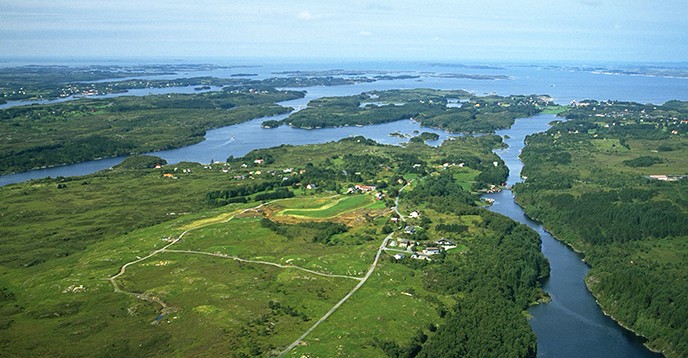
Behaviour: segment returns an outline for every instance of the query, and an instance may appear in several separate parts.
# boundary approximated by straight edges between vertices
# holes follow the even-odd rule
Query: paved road
[[[388,242],[392,238],[392,234],[389,234],[383,241],[378,250],[373,263],[366,274],[361,281],[321,318],[316,322],[303,334],[280,353],[278,357],[283,357],[294,348],[320,324],[326,320],[332,314],[356,292],[367,280],[372,274],[375,269],[381,255]]]

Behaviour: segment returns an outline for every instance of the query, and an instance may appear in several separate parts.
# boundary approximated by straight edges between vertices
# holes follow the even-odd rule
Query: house
[[[443,238],[440,239],[435,241],[435,244],[439,246],[456,246],[456,245],[453,241]]]
[[[356,184],[355,189],[360,191],[364,193],[367,192],[371,191],[376,190],[376,186],[358,185],[357,186]]]
[[[404,256],[406,255],[402,254],[398,253],[398,254],[393,255],[394,259],[399,260],[401,260],[406,257]]]
[[[162,175],[164,176],[162,177],[170,178],[174,178],[174,174],[170,173],[166,173]]]
[[[398,239],[397,242],[399,247],[402,248],[407,248],[411,246],[412,246],[412,241],[404,239]]]
[[[307,184],[306,187],[306,189],[310,190],[314,190],[318,187],[314,184]]]
[[[162,167],[162,165],[160,164],[156,164],[154,168],[157,169],[161,169]]]
[[[258,164],[262,164],[264,163],[264,159],[257,159],[253,161],[255,162],[253,163]]]
[[[442,238],[436,241],[435,242],[436,245],[446,250],[452,249],[457,247],[456,243],[453,242],[453,241]]]
[[[422,249],[422,253],[429,256],[432,255],[438,254],[441,252],[439,247],[426,247],[423,251]]]
[[[398,217],[393,217],[392,216],[391,221],[396,223],[397,221],[398,223],[399,219]]]
[[[422,260],[432,261],[431,260],[427,255],[418,253],[415,253],[411,255],[412,260],[413,259]]]
[[[381,200],[383,197],[385,195],[379,192],[375,195],[376,200]]]
[[[414,211],[409,214],[410,219],[411,218],[416,218],[420,217],[420,215],[418,211]]]
[[[415,234],[416,231],[416,227],[414,226],[406,226],[404,229],[404,233],[409,234]]]

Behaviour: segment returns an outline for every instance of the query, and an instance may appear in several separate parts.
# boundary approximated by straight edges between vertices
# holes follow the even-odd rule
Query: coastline
[[[631,328],[624,322],[620,320],[605,310],[603,305],[599,302],[598,295],[594,290],[590,287],[588,278],[593,276],[586,276],[585,281],[585,286],[595,299],[595,301],[600,308],[604,315],[611,319],[626,330],[641,338],[645,340],[643,344],[647,349],[655,353],[658,353],[667,356],[664,351],[658,349],[648,344],[650,341],[650,339],[638,333],[638,332]]]
[[[615,322],[621,327],[627,331],[644,340],[643,345],[652,352],[660,354],[666,357],[667,356],[664,351],[650,345],[649,346],[650,339],[636,331],[627,324],[606,311],[606,310],[599,300],[599,292],[594,291],[589,284],[589,280],[592,276],[587,273],[584,279],[584,283],[588,291],[593,297],[597,305],[604,315],[608,317]],[[582,262],[583,262],[590,268],[594,267],[584,259],[585,252],[578,249],[570,243],[564,240],[562,240],[545,227],[543,223],[537,219],[530,216],[526,211],[525,207],[520,204],[517,200],[513,200],[515,204],[522,209],[525,217],[539,224],[543,229],[546,232],[559,242],[563,243],[568,248],[579,256]],[[515,193],[513,198],[516,198]]]

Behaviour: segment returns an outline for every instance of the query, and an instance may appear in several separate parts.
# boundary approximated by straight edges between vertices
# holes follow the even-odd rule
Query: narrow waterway
[[[644,347],[642,338],[625,329],[604,314],[584,284],[584,280],[589,268],[579,255],[545,231],[540,224],[527,218],[522,210],[515,202],[511,190],[503,190],[502,192],[485,196],[496,200],[489,210],[500,213],[529,226],[540,234],[542,242],[542,252],[548,258],[551,268],[550,277],[543,284],[543,288],[552,298],[551,302],[533,307],[529,311],[532,316],[530,323],[538,338],[538,356],[543,357],[662,357]],[[518,119],[511,129],[500,131],[496,134],[510,137],[504,140],[510,147],[495,151],[506,163],[511,172],[506,183],[510,186],[521,181],[520,173],[523,165],[518,156],[524,146],[524,140],[527,135],[547,130],[549,122],[558,119],[552,115],[538,115],[531,118]]]
[[[410,137],[420,132],[431,132],[440,135],[438,140],[425,142],[430,145],[438,145],[452,136],[446,131],[433,128],[422,127],[418,122],[411,120],[403,120],[375,125],[326,128],[311,130],[285,126],[269,129],[264,128],[260,125],[267,120],[280,120],[288,117],[288,113],[279,116],[258,118],[239,124],[208,130],[203,141],[193,145],[175,149],[153,152],[147,154],[158,156],[173,164],[183,161],[205,163],[213,161],[225,161],[229,156],[240,157],[253,150],[284,145],[305,145],[330,142],[353,136],[363,136],[383,144],[397,145],[408,141]],[[48,177],[64,177],[85,175],[112,167],[123,161],[126,157],[116,157],[75,164],[33,170],[26,172],[0,176],[0,186]],[[343,95],[361,92],[354,86],[342,86],[338,87],[321,87],[307,88],[307,97],[278,103],[283,106],[293,108],[297,111],[305,108],[310,100],[327,95]],[[391,136],[395,132],[405,135],[405,137]]]

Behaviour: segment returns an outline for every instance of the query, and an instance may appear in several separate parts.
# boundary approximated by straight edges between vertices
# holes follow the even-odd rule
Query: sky
[[[688,62],[688,0],[531,0],[431,1],[303,0],[299,1],[279,0],[195,0],[191,1],[159,0],[0,0],[0,58],[40,57],[49,58],[279,58],[303,59],[423,61],[489,61],[668,62]]]

